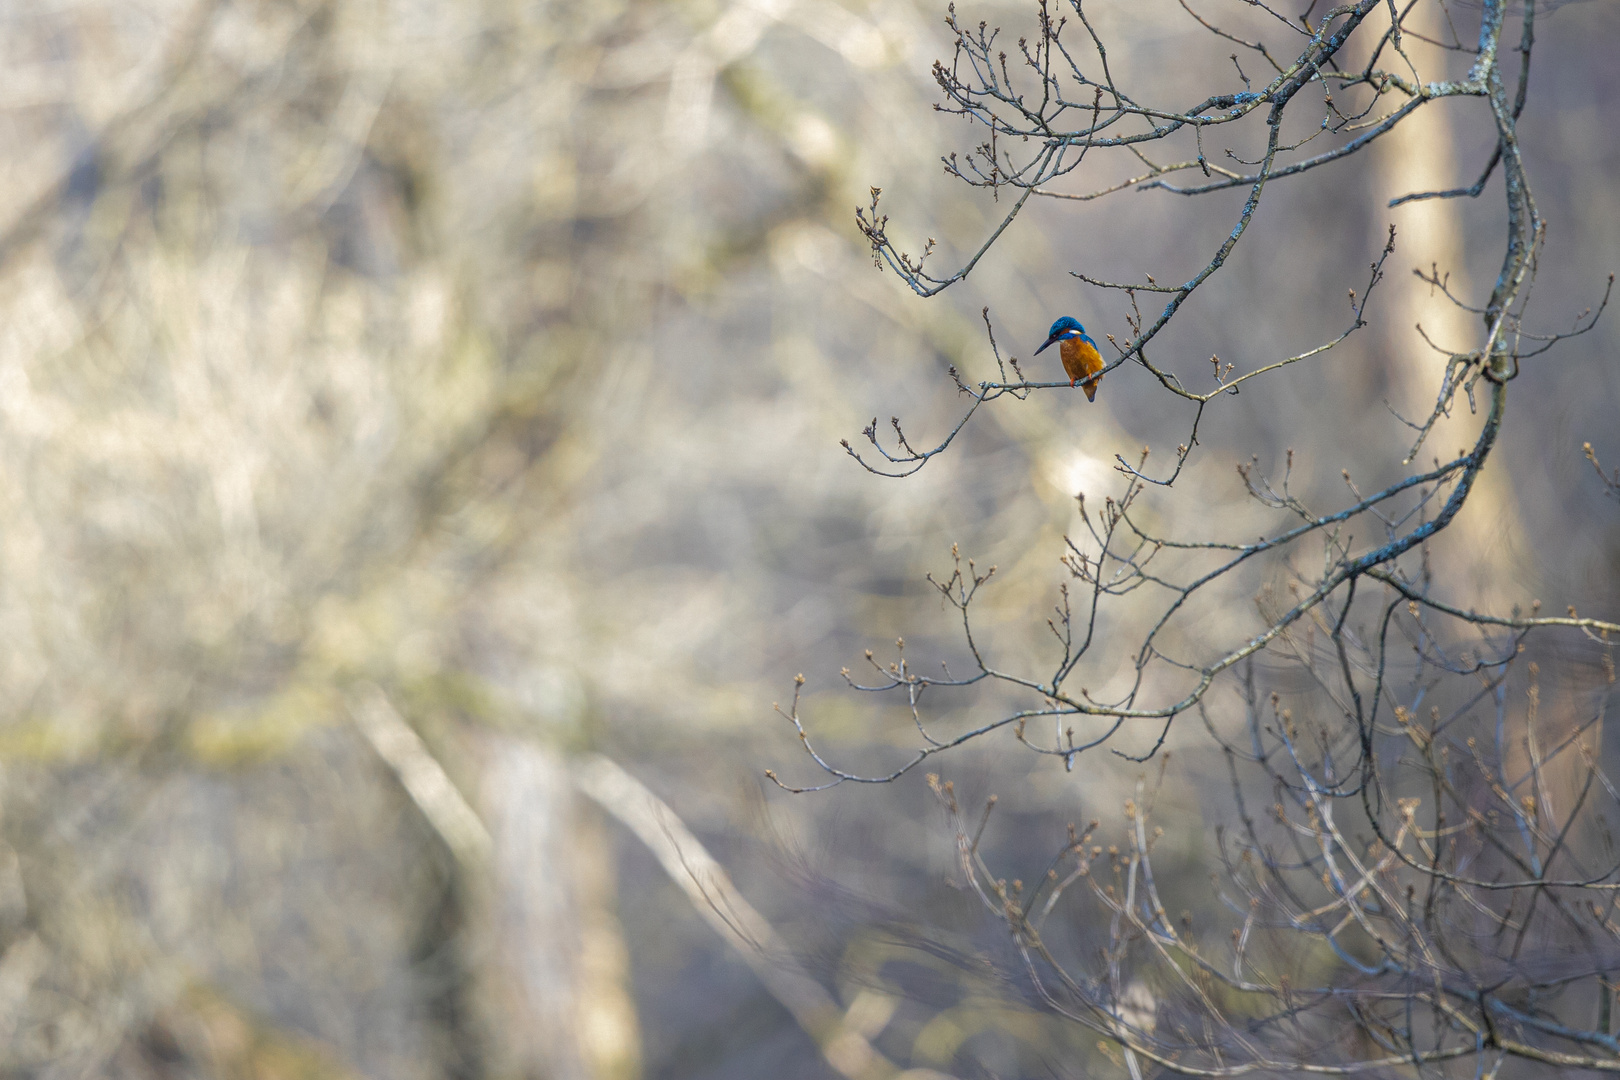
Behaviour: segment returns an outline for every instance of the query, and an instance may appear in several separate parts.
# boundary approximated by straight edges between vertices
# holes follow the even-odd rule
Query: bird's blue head
[[[1045,343],[1036,350],[1036,355],[1055,342],[1074,336],[1085,336],[1085,331],[1083,325],[1073,317],[1065,316],[1055,321],[1050,328],[1049,335]]]

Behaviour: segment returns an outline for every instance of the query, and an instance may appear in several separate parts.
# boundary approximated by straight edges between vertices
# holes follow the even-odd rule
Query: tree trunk
[[[474,970],[481,973],[477,997],[485,1070],[489,1077],[546,1080],[632,1080],[640,1074],[638,1029],[629,986],[629,959],[612,902],[615,880],[612,850],[599,817],[576,793],[564,754],[534,742],[492,732],[480,739],[484,763],[478,801],[493,842],[485,892],[474,898]]]

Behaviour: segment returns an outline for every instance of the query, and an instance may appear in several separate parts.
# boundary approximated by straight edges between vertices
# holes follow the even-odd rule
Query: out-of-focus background
[[[1122,298],[1085,290],[1070,269],[1116,280],[1190,275],[1231,227],[1240,194],[1193,202],[1160,191],[1034,207],[962,286],[925,303],[873,268],[852,213],[880,185],[897,234],[971,251],[1003,207],[944,178],[938,159],[981,135],[934,110],[929,66],[949,48],[935,0],[251,0],[74,0],[0,8],[0,1071],[38,1077],[830,1077],[880,1064],[966,1076],[1062,1074],[1103,1058],[996,977],[996,934],[951,882],[952,840],[922,780],[789,797],[761,778],[817,779],[773,705],[806,673],[804,715],[843,763],[881,770],[916,738],[901,704],[850,695],[836,673],[903,634],[917,663],[962,655],[924,573],[948,567],[950,546],[1001,568],[992,626],[1006,650],[1035,649],[1079,491],[1109,493],[1113,454],[1172,450],[1188,421],[1136,368],[1111,374],[1094,404],[1060,393],[986,410],[955,449],[906,482],[863,473],[839,448],[874,416],[901,415],[919,443],[944,431],[960,406],[945,369],[990,373],[980,309],[988,304],[1003,348],[1024,359],[1060,313],[1122,336]],[[1415,337],[1473,332],[1408,273],[1435,261],[1478,301],[1502,245],[1498,188],[1473,201],[1385,206],[1406,190],[1471,184],[1488,154],[1490,128],[1478,103],[1447,103],[1352,161],[1273,192],[1250,238],[1161,344],[1161,363],[1202,378],[1212,353],[1250,367],[1336,335],[1392,220],[1402,237],[1371,328],[1340,351],[1212,409],[1181,505],[1185,521],[1248,523],[1232,462],[1297,451],[1296,479],[1335,499],[1341,467],[1371,479],[1393,475],[1408,437],[1384,403],[1413,415],[1431,401],[1442,360]],[[1525,371],[1488,482],[1436,555],[1470,601],[1613,609],[1620,592],[1620,507],[1604,497],[1579,448],[1620,464],[1618,324],[1611,320]],[[1534,298],[1546,327],[1565,329],[1620,261],[1619,7],[1571,2],[1544,13],[1523,136],[1549,234]],[[990,836],[1009,876],[1038,872],[1070,822],[1111,810],[1141,768],[1098,754],[1069,774],[1006,736],[942,763],[962,792],[1003,796]],[[1237,88],[1229,54],[1173,1],[1088,4],[1122,84],[1170,105]],[[692,831],[758,912],[747,917],[683,888],[645,841],[576,781],[606,759],[664,800],[664,838]],[[832,1036],[795,1014],[780,972],[816,981],[845,1018]],[[778,935],[776,992],[716,917]],[[1196,767],[1182,788],[1189,882],[1201,882],[1202,797]],[[958,13],[1029,33],[1033,4],[963,0]],[[1260,32],[1261,17],[1230,3],[1225,25]],[[1476,11],[1452,4],[1465,37]]]

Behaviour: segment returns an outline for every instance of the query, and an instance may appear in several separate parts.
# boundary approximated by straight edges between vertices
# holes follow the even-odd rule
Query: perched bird
[[[1066,316],[1057,320],[1051,327],[1048,338],[1036,351],[1036,355],[1055,342],[1060,343],[1060,355],[1065,372],[1070,378],[1071,387],[1084,377],[1087,381],[1082,385],[1089,402],[1094,400],[1104,362],[1094,341],[1087,335],[1083,326],[1077,319]]]

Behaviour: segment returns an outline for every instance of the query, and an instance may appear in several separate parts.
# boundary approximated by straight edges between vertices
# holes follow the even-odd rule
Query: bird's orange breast
[[[1063,366],[1072,383],[1100,372],[1105,365],[1098,349],[1082,338],[1077,336],[1060,341],[1060,353]],[[1094,400],[1100,376],[1083,384],[1088,401]]]

